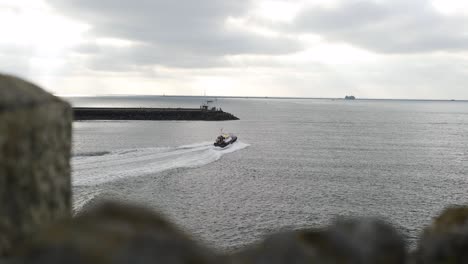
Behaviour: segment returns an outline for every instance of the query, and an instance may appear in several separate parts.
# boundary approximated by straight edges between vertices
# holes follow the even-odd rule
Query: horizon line
[[[284,96],[235,96],[197,95],[167,95],[145,94],[111,94],[89,95],[56,95],[54,96],[66,98],[91,97],[185,97],[208,98],[223,98],[230,99],[228,98],[239,99],[293,99],[326,100],[347,100],[343,97],[306,97]],[[357,98],[353,100],[383,100],[406,101],[468,101],[468,99],[428,99],[406,98]]]

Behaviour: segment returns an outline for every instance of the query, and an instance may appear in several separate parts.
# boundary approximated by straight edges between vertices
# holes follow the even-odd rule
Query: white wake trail
[[[78,154],[72,158],[72,184],[75,186],[87,186],[100,184],[125,178],[142,176],[156,173],[172,169],[198,167],[205,165],[218,160],[225,154],[234,152],[245,148],[250,145],[239,141],[223,149],[214,147],[211,142],[205,142],[177,147],[157,148],[146,148],[97,153],[85,154]]]

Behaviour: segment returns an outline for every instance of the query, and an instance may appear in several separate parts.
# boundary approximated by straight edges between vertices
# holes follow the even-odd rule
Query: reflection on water
[[[241,121],[213,122],[134,121],[130,122],[75,122],[74,127],[74,154],[108,151],[114,154],[128,149],[169,148],[200,142],[212,142],[221,130],[237,134],[242,142],[250,144],[247,148],[222,156],[219,160],[188,169],[172,169],[158,173],[158,158],[147,164],[138,158],[134,164],[130,156],[114,165],[122,169],[136,167],[149,168],[148,175],[110,182],[99,186],[100,190],[115,191],[122,197],[140,202],[162,211],[202,239],[220,248],[233,248],[255,240],[263,234],[283,228],[298,228],[324,225],[336,216],[365,215],[382,216],[397,225],[413,242],[426,222],[448,204],[467,203],[468,147],[465,136],[468,132],[468,102],[303,100],[295,99],[282,100],[270,99],[218,99],[219,105],[226,111],[238,116]],[[91,98],[71,99],[76,106],[197,107],[204,98],[151,97],[147,98]],[[75,187],[75,201],[87,194],[92,187]],[[88,158],[89,163],[101,158],[105,159],[106,155]]]

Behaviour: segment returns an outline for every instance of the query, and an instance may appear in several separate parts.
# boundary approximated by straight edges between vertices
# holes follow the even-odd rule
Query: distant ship
[[[343,99],[348,100],[355,100],[356,98],[357,97],[350,95],[352,96],[345,96],[345,98]]]

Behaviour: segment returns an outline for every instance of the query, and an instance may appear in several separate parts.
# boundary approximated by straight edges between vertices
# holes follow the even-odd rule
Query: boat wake
[[[242,142],[237,142],[224,149],[214,147],[212,142],[204,142],[195,144],[177,147],[155,148],[146,148],[106,152],[77,154],[72,159],[72,182],[73,186],[91,186],[126,178],[142,176],[179,168],[186,168],[199,167],[213,162],[218,160],[225,154],[234,152],[245,148],[250,145]]]

